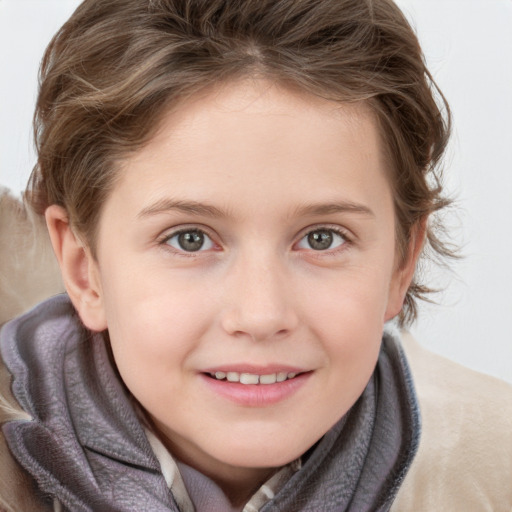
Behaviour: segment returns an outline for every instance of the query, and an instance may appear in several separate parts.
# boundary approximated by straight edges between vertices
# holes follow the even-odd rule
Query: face
[[[225,86],[187,103],[168,115],[151,143],[122,163],[119,181],[105,205],[99,225],[97,259],[91,272],[110,337],[115,360],[124,382],[149,415],[164,443],[181,459],[207,473],[225,474],[244,471],[249,475],[293,461],[322,437],[347,411],[363,391],[376,365],[384,322],[399,312],[406,286],[396,260],[394,210],[378,133],[372,115],[362,106],[345,106],[283,89],[262,81],[250,80]]]

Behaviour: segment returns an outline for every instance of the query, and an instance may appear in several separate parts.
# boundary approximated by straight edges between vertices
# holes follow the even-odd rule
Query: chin
[[[225,456],[223,461],[226,465],[237,468],[256,469],[263,469],[280,468],[292,462],[301,456],[303,452],[299,452],[274,454],[269,453],[274,448],[270,447],[267,449],[261,447],[253,453],[238,454],[238,456],[226,458]]]
[[[214,457],[228,465],[237,467],[254,468],[275,468],[287,465],[303,455],[317,441],[299,443],[290,432],[284,438],[275,436],[265,438],[253,439],[252,443],[247,443],[247,437],[242,442],[233,444],[232,442],[218,450],[217,453],[212,453]],[[220,448],[220,444],[216,446]]]

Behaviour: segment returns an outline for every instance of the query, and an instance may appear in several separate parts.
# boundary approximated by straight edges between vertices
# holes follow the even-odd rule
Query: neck
[[[261,470],[257,474],[252,470],[247,472],[244,468],[240,468],[236,478],[233,478],[233,475],[219,475],[219,471],[211,472],[195,467],[194,468],[213,481],[218,486],[234,508],[242,510],[243,506],[248,502],[253,494],[271,477],[275,470],[266,468]]]
[[[203,452],[198,447],[191,445],[185,438],[176,439],[176,436],[169,436],[163,429],[159,429],[154,419],[151,423],[151,428],[174,458],[208,478],[217,485],[235,509],[242,508],[252,496],[279,468],[269,467],[247,467],[225,463],[211,457]]]

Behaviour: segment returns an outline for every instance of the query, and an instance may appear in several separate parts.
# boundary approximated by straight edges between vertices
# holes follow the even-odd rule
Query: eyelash
[[[218,245],[213,241],[213,237],[203,228],[195,227],[185,227],[171,233],[167,233],[157,240],[158,245],[171,252],[180,256],[185,257],[197,257],[197,253],[201,253],[206,251],[200,249],[196,251],[187,251],[183,249],[179,249],[171,246],[169,241],[176,237],[178,237],[182,234],[189,233],[198,233],[204,235],[205,238],[208,239],[213,246]]]
[[[324,250],[316,250],[311,247],[307,250],[319,255],[329,255],[343,251],[352,244],[351,238],[346,230],[342,229],[338,226],[322,225],[307,228],[301,234],[297,242],[293,243],[293,248],[310,235],[316,232],[331,232],[343,239],[343,243],[331,249],[330,247]],[[202,253],[208,251],[201,248],[196,251],[188,251],[173,247],[168,243],[172,239],[186,233],[199,233],[209,240],[213,246],[219,245],[213,241],[213,237],[203,228],[195,227],[185,227],[171,233],[167,233],[157,241],[160,246],[180,256],[187,257],[197,257],[198,253]]]
[[[293,245],[296,246],[310,235],[314,233],[322,232],[330,232],[340,237],[343,241],[341,244],[333,248],[330,247],[324,250],[315,250],[312,248],[306,249],[316,256],[327,256],[334,255],[346,250],[352,243],[352,238],[347,230],[343,229],[338,226],[326,225],[316,225],[318,226],[309,227],[304,230],[300,236],[299,240]]]

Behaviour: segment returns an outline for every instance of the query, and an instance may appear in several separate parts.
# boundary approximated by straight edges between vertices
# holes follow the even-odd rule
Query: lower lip
[[[260,384],[254,385],[215,379],[204,374],[200,375],[206,384],[214,393],[239,405],[247,407],[264,407],[272,405],[288,399],[298,391],[307,381],[311,376],[313,372],[307,372],[299,375],[292,379],[287,380],[283,382],[271,384]]]

